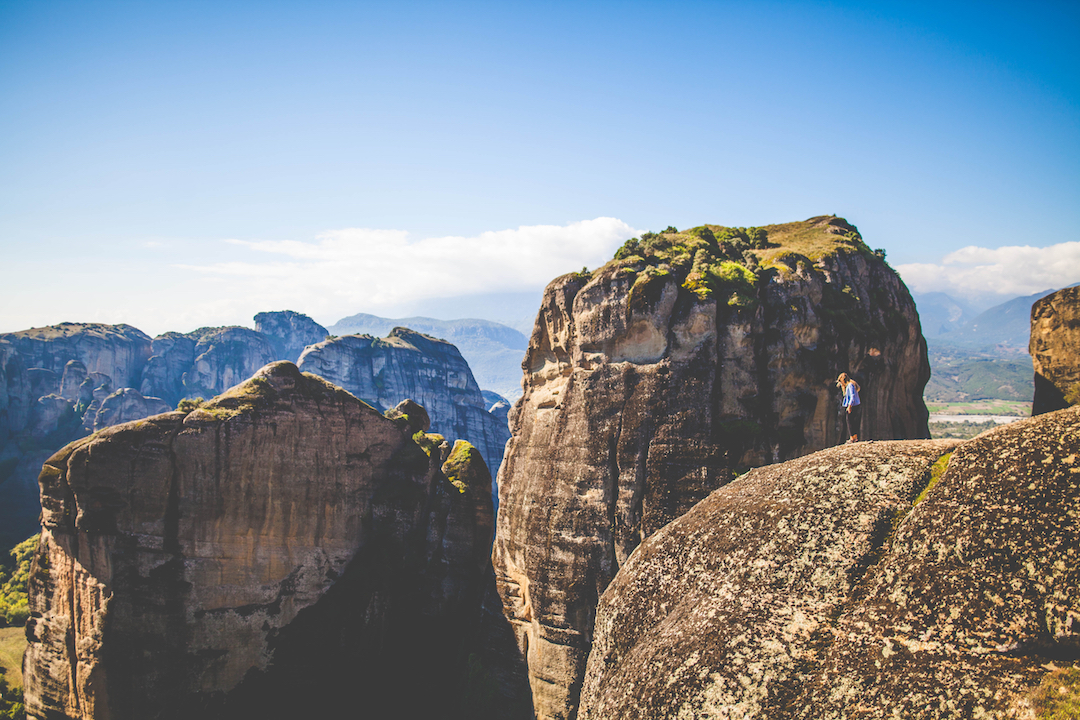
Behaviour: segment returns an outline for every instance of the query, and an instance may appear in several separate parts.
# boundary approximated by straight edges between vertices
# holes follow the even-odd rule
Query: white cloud
[[[1041,248],[1029,246],[1006,246],[995,248],[968,246],[946,255],[940,263],[915,263],[898,265],[896,269],[910,288],[917,292],[941,291],[951,295],[1004,296],[1029,295],[1043,290],[1060,288],[1080,281],[1080,242],[1067,242]]]
[[[226,241],[253,251],[251,260],[176,266],[200,273],[221,301],[229,296],[236,303],[259,309],[296,309],[314,316],[333,317],[358,312],[401,312],[411,303],[436,298],[538,289],[559,275],[587,266],[594,268],[610,259],[620,243],[639,232],[616,218],[600,218],[563,225],[526,226],[465,237],[454,236],[412,239],[405,231],[356,228],[328,231],[312,241]]]

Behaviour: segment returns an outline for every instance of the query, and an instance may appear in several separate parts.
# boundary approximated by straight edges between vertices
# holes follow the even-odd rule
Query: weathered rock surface
[[[194,352],[195,357],[191,368],[184,372],[182,379],[185,397],[197,397],[210,398],[242,382],[263,366],[278,359],[268,339],[262,334],[244,327],[225,327],[221,328],[204,328],[189,334],[197,340]]]
[[[1037,301],[1031,308],[1031,331],[1029,349],[1033,361],[1035,376],[1035,390],[1032,411],[1034,415],[1061,409],[1080,402],[1080,285],[1060,290]]]
[[[152,355],[144,368],[139,391],[145,396],[160,397],[175,407],[181,398],[185,398],[184,375],[194,365],[197,338],[175,332],[168,332],[154,338],[152,342]]]
[[[931,483],[930,465],[951,441],[856,444],[757,469],[725,487],[642,543],[601,599],[581,705],[581,718],[922,718],[1031,718],[1028,694],[1053,665],[1080,657],[1080,407],[997,428],[955,448],[939,481]]]
[[[492,528],[490,477],[474,450],[462,443],[447,457],[426,454],[405,429],[347,393],[287,363],[273,363],[246,382],[190,413],[173,412],[110,428],[72,444],[48,460],[41,474],[43,533],[32,573],[25,681],[28,718],[140,718],[333,716],[344,707],[362,707],[374,716],[456,716],[467,679],[463,652],[477,620]]]
[[[853,227],[836,217],[765,228],[767,235],[708,226],[679,234],[662,234],[625,246],[616,260],[589,275],[569,274],[548,285],[524,363],[524,395],[509,416],[513,433],[499,477],[500,510],[493,558],[500,592],[528,662],[538,718],[573,718],[590,648],[596,602],[618,570],[641,541],[734,477],[736,469],[784,460],[838,443],[843,436],[834,381],[842,370],[853,374],[863,387],[863,438],[927,438],[927,413],[920,394],[930,373],[914,304],[899,277],[863,243]]]
[[[254,316],[256,330],[266,336],[273,345],[277,358],[297,362],[306,347],[325,340],[329,334],[326,328],[317,323],[305,314],[288,310],[277,312],[263,312]]]
[[[94,430],[100,430],[106,427],[141,419],[171,411],[173,407],[160,398],[152,397],[145,397],[140,393],[132,388],[123,388],[103,398],[94,420]]]
[[[132,326],[78,323],[62,323],[57,325],[4,334],[0,338],[13,343],[21,355],[27,367],[44,368],[62,376],[68,361],[79,360],[88,372],[99,372],[110,376],[115,387],[138,387],[143,367],[151,353],[151,338]]]
[[[454,345],[405,328],[396,328],[386,337],[381,339],[365,335],[354,335],[328,339],[309,347],[300,358],[299,367],[342,387],[381,410],[392,408],[404,399],[412,399],[427,409],[433,433],[443,434],[450,442],[464,438],[480,451],[489,467],[499,468],[509,431],[504,423],[487,412],[480,390],[466,362]]]
[[[341,319],[328,329],[335,335],[369,334],[378,337],[385,336],[396,327],[406,327],[421,333],[446,340],[456,346],[467,361],[476,380],[484,390],[493,391],[515,401],[521,394],[521,362],[528,345],[528,339],[520,331],[497,322],[473,318],[450,320],[441,320],[429,317],[387,318],[362,313]]]

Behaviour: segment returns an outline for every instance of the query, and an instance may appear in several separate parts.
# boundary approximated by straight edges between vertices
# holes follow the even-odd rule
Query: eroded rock
[[[756,469],[720,490],[643,543],[602,597],[581,705],[581,718],[656,718],[710,717],[831,719],[848,718],[1030,718],[1029,694],[1053,663],[1080,658],[1080,408],[1076,408],[1001,427],[956,447],[946,440],[861,444],[828,450],[782,464]],[[928,488],[934,458],[952,448],[946,472]]]
[[[1033,415],[1056,410],[1080,403],[1080,285],[1060,290],[1039,300],[1031,308],[1031,332],[1029,348],[1035,371],[1035,391],[1032,410]]]
[[[443,457],[427,455],[408,433],[345,391],[281,361],[264,367],[251,379],[190,413],[173,412],[103,430],[63,449],[47,461],[41,473],[42,537],[32,573],[25,682],[28,716],[84,718],[288,717],[335,712],[358,701],[378,717],[393,711],[431,716],[449,707],[455,715],[465,682],[467,641],[476,626],[492,528],[491,480],[481,460],[462,450],[452,483],[442,472]]]
[[[342,387],[381,410],[393,408],[402,400],[411,399],[425,408],[430,418],[430,431],[443,435],[449,442],[464,438],[480,451],[489,467],[497,469],[501,463],[509,429],[486,410],[483,397],[467,363],[453,344],[404,328],[395,328],[386,338],[376,338],[366,335],[354,335],[331,338],[306,348],[298,364],[302,370],[316,374]]]
[[[306,347],[325,340],[329,334],[326,328],[317,323],[307,315],[287,310],[278,312],[262,312],[254,316],[255,330],[267,336],[274,347],[277,358],[297,362]]]
[[[597,600],[639,543],[734,477],[736,471],[801,455],[838,443],[844,438],[835,379],[842,370],[853,374],[863,387],[863,438],[927,438],[927,413],[920,394],[930,373],[914,304],[899,277],[863,243],[854,228],[839,218],[824,217],[766,229],[769,242],[753,248],[716,225],[656,236],[589,275],[576,273],[556,279],[547,287],[525,360],[524,396],[509,415],[513,433],[499,477],[500,508],[493,560],[504,605],[528,661],[536,710],[539,718],[573,718],[590,648]]]

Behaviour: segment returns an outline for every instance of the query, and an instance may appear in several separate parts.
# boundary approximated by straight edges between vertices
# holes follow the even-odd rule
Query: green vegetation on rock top
[[[637,309],[634,304],[649,304],[652,300],[648,291],[669,273],[676,276],[683,287],[703,300],[713,298],[732,307],[753,307],[756,303],[759,268],[774,267],[783,272],[791,271],[800,256],[812,262],[840,253],[860,253],[884,258],[884,251],[871,251],[863,242],[856,228],[839,217],[821,216],[806,221],[751,228],[704,225],[680,232],[672,226],[659,233],[646,232],[639,238],[631,238],[616,252],[614,260],[620,274],[637,276],[631,290],[631,310]]]
[[[461,493],[465,493],[468,487],[468,481],[471,475],[475,474],[478,470],[476,463],[480,463],[486,473],[486,466],[480,453],[473,445],[463,440],[457,440],[454,445],[449,456],[442,466],[442,471],[450,483]]]

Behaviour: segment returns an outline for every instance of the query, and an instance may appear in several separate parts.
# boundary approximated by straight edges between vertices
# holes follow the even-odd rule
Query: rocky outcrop
[[[406,419],[389,420],[345,391],[282,361],[190,413],[174,412],[106,429],[65,448],[47,461],[41,473],[42,535],[30,581],[31,606],[24,682],[30,718],[329,717],[358,702],[374,716],[455,717],[469,681],[464,653],[476,624],[492,529],[491,480],[482,461],[466,443],[440,448],[423,435],[431,455],[422,449]]]
[[[140,393],[132,388],[123,388],[103,398],[94,420],[94,429],[99,430],[110,426],[124,423],[168,412],[174,408],[160,398],[152,397],[145,397]]]
[[[272,343],[277,358],[297,362],[306,347],[325,340],[329,334],[327,329],[317,323],[308,316],[297,312],[287,310],[278,312],[263,312],[254,316],[256,331],[265,335]]]
[[[263,366],[278,359],[268,339],[260,333],[241,327],[225,327],[221,328],[204,328],[188,334],[196,339],[193,364],[182,376],[185,397],[212,397],[242,382]]]
[[[28,367],[48,369],[62,377],[69,361],[78,360],[88,372],[99,372],[109,376],[114,387],[136,387],[139,383],[143,367],[151,353],[151,338],[132,326],[77,323],[62,323],[57,325],[4,334],[0,338],[13,343]]]
[[[1031,718],[1030,693],[1056,665],[1080,659],[1080,527],[1075,509],[1080,498],[1080,407],[997,428],[953,449],[946,440],[857,444],[754,470],[714,494],[641,544],[601,599],[579,718],[663,718],[708,717],[836,719],[843,718]]]
[[[505,424],[486,411],[484,400],[468,365],[453,344],[404,328],[395,328],[387,337],[379,339],[364,334],[332,338],[308,347],[300,359],[299,367],[342,387],[381,410],[392,408],[406,398],[416,401],[426,409],[430,417],[431,429],[451,441],[465,438],[480,451],[489,467],[499,468],[509,431]]]
[[[144,368],[139,391],[145,396],[160,397],[175,407],[179,401],[185,397],[184,375],[195,363],[197,338],[175,332],[168,332],[154,338],[152,342],[152,355]]]
[[[1029,349],[1033,361],[1035,376],[1035,391],[1032,410],[1033,415],[1060,409],[1080,403],[1080,285],[1060,290],[1037,301],[1031,308],[1031,329]]]
[[[784,460],[839,443],[843,436],[835,378],[842,370],[855,375],[863,389],[865,438],[927,438],[927,413],[920,394],[930,373],[915,307],[900,278],[864,244],[855,229],[839,218],[823,217],[800,223],[749,230],[704,226],[685,233],[650,234],[627,243],[613,261],[593,273],[565,275],[548,285],[524,363],[524,395],[509,416],[513,434],[499,478],[501,504],[493,559],[500,592],[528,663],[538,718],[573,718],[591,644],[595,608],[599,597],[638,544],[747,467]]]

